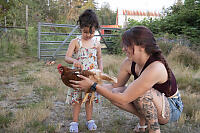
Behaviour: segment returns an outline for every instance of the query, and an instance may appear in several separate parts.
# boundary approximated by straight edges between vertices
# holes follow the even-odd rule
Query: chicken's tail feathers
[[[96,69],[91,69],[93,70],[88,70],[91,72],[96,75],[97,79],[104,80],[108,81],[109,82],[117,83],[117,78],[113,77],[110,76],[102,72],[100,71],[102,70]]]
[[[102,73],[101,75],[101,79],[104,80],[115,83],[117,83],[117,78],[108,76],[107,74]]]

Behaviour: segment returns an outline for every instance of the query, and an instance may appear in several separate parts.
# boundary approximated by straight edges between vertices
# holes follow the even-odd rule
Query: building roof
[[[155,12],[146,11],[132,10],[133,11],[129,10],[123,10],[122,13],[123,11],[123,15],[137,16],[151,16],[160,17],[161,16],[159,12],[153,11]]]
[[[99,27],[106,28],[120,28],[120,26],[118,25],[102,25]]]

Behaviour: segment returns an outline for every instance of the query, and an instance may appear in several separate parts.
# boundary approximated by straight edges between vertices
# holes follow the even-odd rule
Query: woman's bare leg
[[[162,110],[162,98],[163,100],[161,93],[155,90],[156,89],[152,89],[150,90],[142,96],[138,98],[134,101],[135,106],[139,112],[141,112],[145,117],[145,119],[148,124],[148,128],[150,133],[160,133],[160,128],[159,123],[163,124],[167,123],[169,119],[169,115],[170,111],[169,109],[169,105],[168,101],[166,97],[164,98],[165,102],[165,118],[163,118],[161,114]]]
[[[142,126],[146,125],[145,124],[145,119],[144,115],[139,112],[138,111],[133,103],[131,103],[124,105],[119,104],[115,102],[111,101],[112,103],[113,104],[121,109],[133,114],[137,116],[140,120],[139,124]],[[118,88],[113,88],[112,91],[114,93],[121,93],[127,88],[125,87],[120,87]]]

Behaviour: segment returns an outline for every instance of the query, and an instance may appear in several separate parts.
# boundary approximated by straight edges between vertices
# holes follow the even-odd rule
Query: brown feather
[[[71,69],[65,66],[60,67],[64,70],[63,71],[61,74],[61,78],[64,84],[67,86],[72,88],[71,83],[69,80],[73,80],[78,81],[83,80],[76,75],[82,75],[86,77],[92,76],[95,74],[87,70],[73,69]]]
[[[116,82],[114,78],[112,78],[105,74],[100,72],[96,72],[87,70],[75,69],[71,69],[65,66],[62,66],[58,69],[62,69],[61,76],[61,78],[64,84],[69,87],[74,88],[71,86],[71,82],[68,80],[73,80],[78,81],[83,80],[76,75],[82,75],[89,78],[95,82],[99,83],[100,85],[102,82],[102,80],[106,80],[110,82]]]
[[[83,80],[76,75],[82,75],[89,78],[95,82],[99,83],[97,84],[102,84],[102,80],[106,80],[110,82],[115,82],[116,84],[116,78],[109,77],[109,76],[99,71],[79,70],[81,69],[71,69],[65,66],[62,66],[60,63],[57,68],[58,68],[59,73],[61,73],[61,78],[64,84],[69,87],[74,88],[71,85],[70,79],[71,80],[73,80],[78,81]],[[82,102],[83,103],[85,102],[88,96],[88,93],[86,93],[84,98]],[[94,92],[92,92],[92,96],[90,100],[90,105],[91,103],[94,99]]]

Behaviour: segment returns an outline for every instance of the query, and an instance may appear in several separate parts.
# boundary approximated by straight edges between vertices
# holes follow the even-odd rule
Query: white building
[[[156,18],[160,18],[160,16],[161,16],[159,12],[153,11],[155,12],[147,11],[131,10],[127,10],[119,9],[117,10],[116,25],[118,25],[122,27],[122,28],[126,26],[128,22],[128,19],[133,19],[139,21],[143,20],[145,18],[150,18],[154,19]]]

